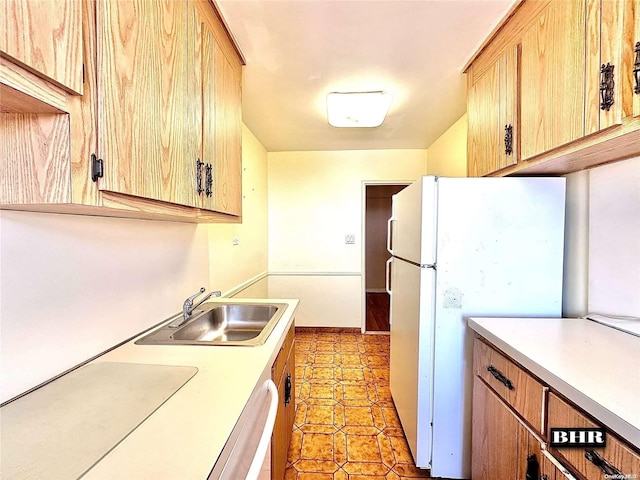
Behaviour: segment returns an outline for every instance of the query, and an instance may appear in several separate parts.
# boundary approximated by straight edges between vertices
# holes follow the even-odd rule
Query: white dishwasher
[[[267,480],[271,479],[270,450],[270,442],[276,417],[278,401],[278,392],[275,385],[268,375],[270,368],[261,378],[246,405],[219,458],[209,476],[207,480]]]

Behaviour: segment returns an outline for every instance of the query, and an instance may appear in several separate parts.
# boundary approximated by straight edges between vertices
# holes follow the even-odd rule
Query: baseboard
[[[336,334],[340,333],[361,334],[361,328],[349,327],[305,327],[295,326],[295,333],[331,333]]]

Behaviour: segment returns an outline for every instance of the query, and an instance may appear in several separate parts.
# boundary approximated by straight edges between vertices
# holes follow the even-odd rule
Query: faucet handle
[[[187,298],[188,299],[184,302],[187,303],[192,303],[194,299],[200,295],[205,292],[205,287],[201,287],[199,291],[195,294]]]

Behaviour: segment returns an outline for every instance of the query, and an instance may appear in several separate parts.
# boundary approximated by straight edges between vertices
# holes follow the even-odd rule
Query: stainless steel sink
[[[167,325],[134,342],[143,345],[221,345],[254,346],[263,344],[281,317],[287,304],[214,303],[209,303],[202,305],[192,318],[188,320],[179,328],[171,328]]]

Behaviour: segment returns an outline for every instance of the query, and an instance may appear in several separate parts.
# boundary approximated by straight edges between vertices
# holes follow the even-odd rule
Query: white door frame
[[[370,181],[362,180],[361,217],[361,258],[361,333],[366,333],[366,192],[367,186],[387,186],[402,185],[407,186],[415,182],[415,180],[403,180],[393,181],[389,180],[377,181]]]

